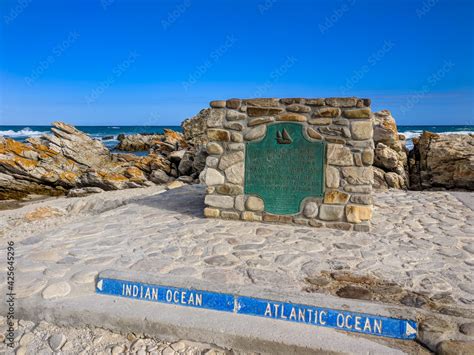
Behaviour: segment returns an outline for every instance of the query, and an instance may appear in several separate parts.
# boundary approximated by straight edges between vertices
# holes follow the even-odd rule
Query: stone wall
[[[232,99],[225,101],[211,101],[207,121],[207,135],[208,139],[206,167],[201,176],[201,180],[208,186],[205,201],[206,206],[204,213],[206,217],[252,221],[279,222],[307,225],[317,227],[330,227],[348,230],[368,231],[372,212],[372,196],[374,148],[373,137],[373,117],[368,99],[349,98],[305,99],[299,98],[277,99],[265,99]],[[292,122],[301,125],[304,137],[311,142],[325,142],[324,193],[322,197],[307,197],[301,203],[299,213],[291,215],[276,215],[265,212],[264,200],[255,195],[244,194],[245,155],[246,143],[259,141],[265,137],[268,126],[284,122]]]

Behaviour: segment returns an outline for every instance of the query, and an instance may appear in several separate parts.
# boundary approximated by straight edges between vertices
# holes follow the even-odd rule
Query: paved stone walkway
[[[392,191],[375,194],[376,206],[372,232],[368,233],[234,221],[207,219],[202,216],[204,188],[197,186],[189,186],[157,194],[147,196],[146,191],[128,201],[122,201],[101,210],[87,205],[81,209],[69,207],[52,214],[49,225],[40,219],[11,220],[7,222],[15,226],[4,233],[15,239],[17,258],[16,292],[19,299],[40,294],[42,298],[70,297],[94,292],[93,280],[97,273],[105,269],[123,270],[190,277],[235,285],[248,285],[277,287],[281,290],[331,293],[346,297],[379,300],[423,307],[435,305],[435,309],[457,308],[472,309],[474,298],[474,212],[448,192],[416,192]]]
[[[454,194],[447,192],[408,192],[394,190],[376,193],[373,226],[371,233],[214,219],[204,219],[203,214],[204,187],[194,185],[167,191],[160,187],[103,193],[82,198],[62,198],[38,202],[16,210],[0,211],[0,240],[15,240],[16,271],[15,286],[18,305],[26,304],[33,305],[49,300],[71,305],[78,300],[93,296],[95,275],[104,270],[125,271],[208,281],[216,285],[248,286],[255,290],[270,289],[284,293],[322,293],[357,299],[422,308],[440,316],[420,322],[419,340],[433,351],[453,338],[468,342],[465,349],[472,349],[474,310],[474,212],[469,206],[473,193],[462,194],[463,203]],[[0,273],[0,291],[5,295],[6,274]],[[5,248],[1,248],[0,257],[6,261]],[[461,346],[455,341],[452,346]]]

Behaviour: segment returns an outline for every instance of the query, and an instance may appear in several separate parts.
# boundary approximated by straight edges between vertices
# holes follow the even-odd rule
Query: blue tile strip
[[[199,308],[203,308],[221,311],[234,312],[234,296],[232,295],[198,290],[179,288],[121,280],[105,278],[102,278],[97,281],[96,288],[96,293],[117,296],[134,299],[155,302],[165,303]]]
[[[410,320],[398,319],[360,313],[282,302],[200,290],[173,287],[106,278],[98,278],[96,286],[96,293],[140,300],[213,310],[280,320],[310,325],[326,327],[351,332],[393,338],[410,340],[416,338],[417,328],[417,322]]]

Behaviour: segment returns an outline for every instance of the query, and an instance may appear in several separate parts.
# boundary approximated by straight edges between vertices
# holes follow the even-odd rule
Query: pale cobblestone
[[[340,270],[372,276],[394,283],[409,291],[418,292],[429,297],[448,295],[457,306],[467,308],[474,304],[474,293],[472,282],[474,260],[472,243],[474,212],[448,192],[435,192],[391,191],[374,194],[374,214],[370,233],[287,225],[282,225],[203,218],[204,187],[188,186],[157,195],[143,195],[113,208],[90,215],[83,213],[51,217],[51,222],[32,229],[22,227],[29,222],[10,219],[9,224],[14,226],[9,233],[16,242],[19,298],[40,296],[46,288],[59,283],[65,286],[60,293],[52,296],[73,297],[78,293],[95,292],[91,285],[95,274],[107,268],[159,274],[182,275],[240,285],[263,286],[277,282],[279,288],[294,291],[303,290],[307,276]],[[448,225],[452,227],[448,232],[442,228]]]

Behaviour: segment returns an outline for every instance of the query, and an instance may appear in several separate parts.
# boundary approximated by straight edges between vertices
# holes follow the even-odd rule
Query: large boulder
[[[409,185],[408,175],[407,154],[404,137],[398,133],[396,122],[389,110],[384,110],[374,113],[373,117],[374,137],[374,143],[375,147],[374,154],[374,167],[377,168],[377,178],[375,179],[374,188],[378,189],[395,188],[399,188],[406,189]]]
[[[414,147],[410,154],[409,160],[411,188],[416,189],[443,188],[451,189],[456,188],[474,190],[474,134],[468,134],[464,135],[458,134],[451,134],[441,135],[425,131],[419,138],[413,139]]]

